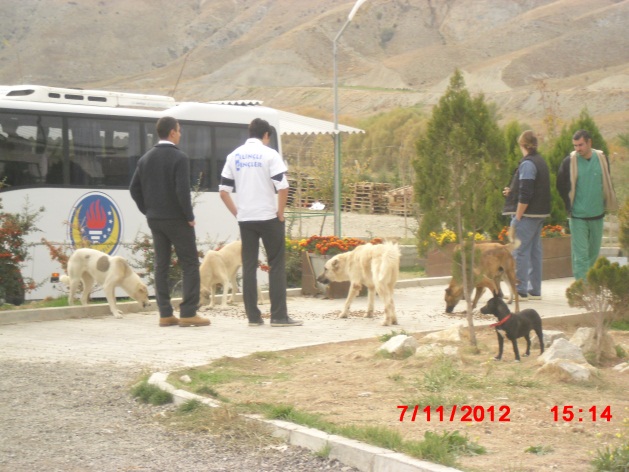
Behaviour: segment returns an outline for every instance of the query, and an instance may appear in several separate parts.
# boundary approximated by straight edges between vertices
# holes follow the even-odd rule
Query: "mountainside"
[[[267,105],[331,119],[333,106],[332,41],[343,25],[355,1],[337,0],[122,0],[80,1],[44,0],[3,0],[0,21],[0,84],[25,83],[171,94],[178,100],[261,99]],[[496,102],[503,119],[516,118],[534,125],[542,120],[546,108],[566,122],[586,107],[609,136],[626,130],[629,102],[629,0],[367,0],[338,41],[338,75],[340,111],[344,118],[365,116],[399,106],[437,103],[456,67],[464,72],[469,90]]]

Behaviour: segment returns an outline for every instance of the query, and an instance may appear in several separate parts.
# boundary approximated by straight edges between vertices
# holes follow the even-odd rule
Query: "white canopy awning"
[[[311,135],[326,134],[335,135],[334,122],[332,122],[313,118],[276,109],[279,116],[280,126],[280,135]],[[263,102],[259,100],[226,100],[222,101],[215,101],[209,102],[220,104],[246,106],[261,106]],[[365,132],[364,130],[339,124],[338,129],[338,133],[356,134]]]
[[[334,126],[333,122],[312,118],[284,111],[278,110],[280,125],[280,133],[283,135],[292,135],[327,134],[331,135],[335,134]],[[364,133],[364,130],[339,124],[338,127],[338,132],[351,134]]]

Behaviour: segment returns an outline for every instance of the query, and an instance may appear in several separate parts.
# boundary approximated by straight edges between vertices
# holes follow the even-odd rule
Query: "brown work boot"
[[[168,317],[160,317],[159,322],[159,326],[161,327],[178,326],[179,324],[179,319],[172,315]]]
[[[198,315],[191,317],[180,317],[179,322],[179,327],[187,327],[206,326],[210,325],[210,319],[202,317]]]

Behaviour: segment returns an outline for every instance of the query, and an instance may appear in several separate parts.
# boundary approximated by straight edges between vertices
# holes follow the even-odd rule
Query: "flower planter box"
[[[457,244],[455,243],[450,243],[436,249],[432,249],[428,252],[426,262],[426,268],[425,268],[427,277],[435,277],[450,276],[452,273],[452,263],[453,251]]]
[[[542,238],[543,262],[543,280],[568,277],[572,277],[571,256],[571,240],[570,236],[563,236],[552,238]],[[428,277],[450,276],[452,273],[452,254],[457,243],[451,243],[437,249],[433,249],[427,254],[426,269],[426,273]]]
[[[568,277],[572,277],[571,252],[571,236],[563,236],[552,238],[542,238],[543,262],[543,280]]]
[[[324,294],[325,297],[331,299],[347,297],[350,285],[349,281],[343,282],[333,282],[327,285],[317,282],[317,277],[322,273],[325,262],[332,257],[312,253],[302,252],[302,295],[311,295]]]

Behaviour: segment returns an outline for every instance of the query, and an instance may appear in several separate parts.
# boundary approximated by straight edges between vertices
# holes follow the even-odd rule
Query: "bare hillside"
[[[3,0],[0,21],[0,84],[33,83],[78,87],[95,87],[156,93],[173,93],[178,100],[258,98],[268,105],[291,110],[319,110],[320,117],[332,117],[332,44],[355,0],[181,0],[175,4],[162,0],[106,0],[85,2],[56,0]],[[515,117],[534,123],[543,117],[540,91],[542,84],[555,95],[553,108],[566,121],[585,107],[599,120],[605,133],[625,132],[629,97],[629,0],[369,0],[362,6],[340,40],[338,49],[341,114],[361,117],[397,106],[436,103],[456,66],[464,71],[468,88],[496,102],[504,119]]]

